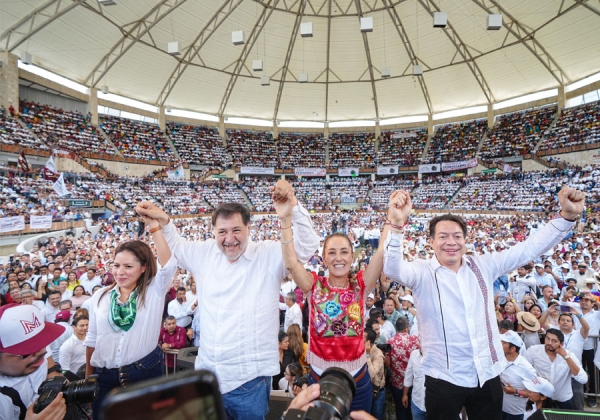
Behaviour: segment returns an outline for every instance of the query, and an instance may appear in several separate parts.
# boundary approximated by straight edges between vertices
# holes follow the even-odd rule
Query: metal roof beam
[[[375,112],[375,116],[378,121],[379,115],[377,93],[374,77],[373,68],[368,40],[366,31],[362,33],[363,40],[368,66],[369,73],[371,82]],[[355,0],[356,7],[358,12],[358,16],[359,22],[361,17],[363,16],[360,1],[362,0]]]
[[[328,0],[328,7],[327,30],[327,36],[326,59],[326,65],[325,74],[326,78],[325,85],[325,117],[324,121],[326,122],[328,121],[329,95],[329,84],[330,62],[331,34],[331,14],[332,4],[333,0]]]
[[[410,59],[413,66],[418,64],[418,61],[407,33],[398,14],[396,9],[393,7],[387,7],[387,11],[393,23]],[[417,76],[420,86],[430,114],[433,113],[433,109],[430,96],[423,76]],[[384,5],[388,6],[388,0],[382,0]]]
[[[31,12],[5,31],[0,36],[0,42],[6,40],[4,50],[11,52],[24,42],[51,23],[87,0],[50,0]],[[27,28],[23,31],[19,30],[25,26]],[[17,40],[13,40],[16,36]]]
[[[285,59],[284,64],[282,69],[281,80],[279,85],[274,111],[273,120],[276,122],[283,90],[288,70],[289,62],[290,62],[294,47],[298,34],[303,14],[308,0],[303,0],[301,5],[301,9],[299,14],[297,14],[291,36],[289,41]]]
[[[252,31],[249,36],[247,41],[244,43],[242,51],[238,59],[234,70],[231,76],[223,96],[218,113],[219,116],[224,115],[226,107],[241,70],[251,51],[255,43],[275,8],[279,0],[273,0],[273,7],[270,8],[264,7],[259,17],[253,27]]]
[[[509,19],[517,27],[517,31],[507,22],[502,25],[528,49],[540,62],[557,81],[561,85],[565,85],[571,81],[566,74],[553,58],[535,37],[535,31],[528,31],[526,27],[512,16],[510,13],[495,0],[489,0],[498,10],[501,14]],[[471,0],[488,13],[493,13],[492,9],[479,0]],[[552,20],[556,19],[557,17],[570,11],[582,3],[577,3],[562,11],[555,17]]]
[[[199,56],[199,52],[205,44],[220,26],[241,3],[244,0],[225,0],[221,5],[214,13],[186,50],[168,79],[161,91],[157,99],[158,106],[163,106],[180,78],[186,70],[195,56]]]
[[[471,71],[486,98],[488,103],[493,103],[495,100],[492,92],[484,76],[466,45],[451,24],[449,22],[446,27],[442,30],[453,44]],[[434,12],[439,12],[440,8],[431,0],[417,0],[430,15],[432,18]]]
[[[108,72],[127,52],[132,47],[158,23],[187,0],[161,0],[142,17],[127,31],[121,28],[124,34],[113,46],[105,56],[98,62],[94,68],[86,78],[84,83],[89,83],[89,87],[94,87]]]

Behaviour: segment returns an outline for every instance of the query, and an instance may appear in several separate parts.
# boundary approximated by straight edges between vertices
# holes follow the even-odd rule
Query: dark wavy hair
[[[122,243],[115,251],[115,256],[123,252],[128,252],[132,254],[141,265],[142,267],[146,266],[146,269],[137,280],[136,286],[138,289],[138,297],[139,307],[144,306],[146,292],[148,287],[151,283],[156,275],[157,271],[157,265],[156,260],[149,246],[145,243],[138,240]],[[99,299],[99,301],[110,291],[115,288],[117,283],[115,282],[103,292]]]

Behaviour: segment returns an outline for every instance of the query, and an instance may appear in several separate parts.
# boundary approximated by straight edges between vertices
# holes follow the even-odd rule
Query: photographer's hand
[[[34,409],[35,401],[28,409],[24,420],[61,420],[65,417],[66,411],[66,407],[65,400],[61,391],[52,402],[43,410],[39,413],[34,413]]]
[[[305,410],[314,405],[311,403],[320,396],[320,384],[313,384],[305,389],[296,396],[292,401],[287,409],[294,409]]]
[[[361,411],[354,411],[350,413],[350,418],[354,420],[377,420],[377,419],[362,409]]]

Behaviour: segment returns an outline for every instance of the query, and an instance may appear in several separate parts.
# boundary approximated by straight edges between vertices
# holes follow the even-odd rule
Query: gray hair
[[[295,292],[289,292],[288,294],[287,292],[286,298],[290,300],[294,303],[296,303],[297,299]]]
[[[35,292],[31,289],[25,289],[20,292],[20,297],[24,297],[30,295],[35,295]]]
[[[175,320],[176,322],[176,318],[173,316],[170,315],[165,318],[165,322]]]

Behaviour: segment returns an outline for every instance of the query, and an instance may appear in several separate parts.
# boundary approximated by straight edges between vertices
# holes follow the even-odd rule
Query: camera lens
[[[333,418],[340,419],[346,418],[349,414],[352,401],[356,392],[356,387],[354,379],[348,372],[340,368],[332,367],[324,371],[319,381],[320,387],[320,396],[318,400],[314,401],[315,406],[326,410]]]
[[[87,379],[71,382],[63,391],[63,395],[67,404],[68,405],[73,403],[80,404],[88,404],[95,401],[98,391],[98,375],[90,375]]]

